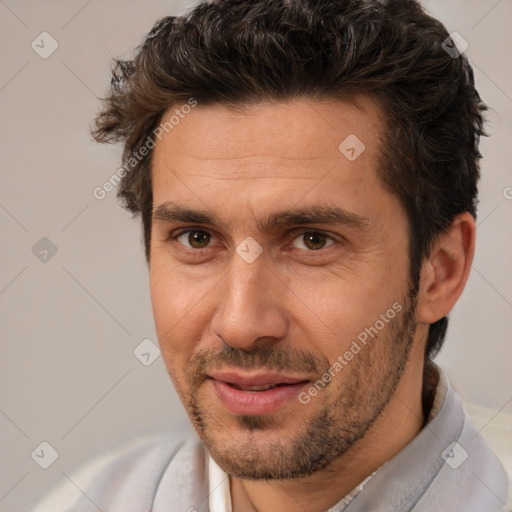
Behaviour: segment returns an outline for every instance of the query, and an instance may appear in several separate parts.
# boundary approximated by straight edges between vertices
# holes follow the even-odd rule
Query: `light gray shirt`
[[[397,454],[332,508],[329,512],[501,512],[506,510],[508,491],[507,475],[496,457],[464,413],[460,399],[450,385],[442,371],[432,364],[430,369],[437,375],[433,401],[428,421],[416,437]],[[156,436],[133,443],[117,452],[100,458],[74,474],[56,490],[38,505],[34,512],[88,512],[98,509],[105,512],[231,512],[229,477],[213,460],[197,438],[191,437],[178,442],[174,436],[168,434]]]

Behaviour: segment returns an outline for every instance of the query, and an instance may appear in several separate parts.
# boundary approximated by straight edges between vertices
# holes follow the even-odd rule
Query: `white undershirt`
[[[210,512],[232,512],[232,508],[230,492],[230,482],[229,475],[220,468],[209,454],[207,454],[209,461],[208,460],[209,476],[209,506]]]

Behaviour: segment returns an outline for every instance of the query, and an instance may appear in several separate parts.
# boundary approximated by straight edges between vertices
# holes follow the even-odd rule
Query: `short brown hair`
[[[487,109],[475,88],[472,69],[466,57],[445,51],[449,35],[442,23],[426,14],[417,0],[215,0],[201,3],[185,16],[158,20],[131,61],[115,61],[110,92],[97,118],[93,135],[99,142],[124,142],[123,162],[127,161],[145,145],[169,107],[185,103],[193,98],[200,104],[220,103],[229,106],[242,106],[266,100],[286,100],[299,97],[349,99],[357,94],[370,94],[380,106],[386,118],[382,133],[378,173],[384,185],[399,198],[407,213],[409,224],[410,279],[417,285],[422,262],[428,255],[435,239],[448,228],[457,214],[468,211],[476,218],[480,152],[478,148],[480,136],[484,135],[482,114]],[[151,151],[147,157],[137,162],[121,181],[118,194],[127,209],[141,215],[147,260],[149,261],[152,211],[151,156]],[[448,321],[446,317],[430,326],[425,357],[434,357],[443,343]]]

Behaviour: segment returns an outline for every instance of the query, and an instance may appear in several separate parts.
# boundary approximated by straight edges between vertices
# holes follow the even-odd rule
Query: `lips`
[[[270,373],[265,373],[244,375],[233,372],[215,372],[208,376],[217,397],[227,410],[235,414],[256,415],[269,414],[276,411],[297,396],[300,391],[309,381],[303,378]]]

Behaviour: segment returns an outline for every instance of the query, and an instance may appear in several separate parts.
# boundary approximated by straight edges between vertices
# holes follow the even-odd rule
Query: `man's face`
[[[211,454],[225,471],[241,478],[288,478],[306,475],[326,466],[360,439],[392,398],[408,357],[416,324],[413,294],[409,294],[409,273],[407,220],[398,199],[386,190],[376,176],[380,129],[376,104],[361,96],[358,105],[332,100],[323,102],[299,100],[257,106],[235,111],[219,105],[196,107],[157,143],[153,157],[153,191],[155,215],[151,232],[150,287],[156,327],[164,361],[193,424]]]

